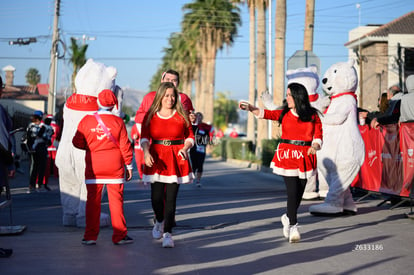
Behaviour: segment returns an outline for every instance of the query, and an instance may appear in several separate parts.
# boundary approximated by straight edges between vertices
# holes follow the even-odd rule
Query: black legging
[[[45,143],[39,143],[36,147],[35,152],[31,153],[30,179],[30,187],[35,188],[36,186],[36,181],[38,184],[40,189],[43,185],[43,183],[46,167],[48,154],[47,153],[47,148]]]
[[[298,177],[289,177],[283,176],[286,187],[287,195],[287,217],[288,215],[290,221],[290,225],[295,225],[297,222],[297,211],[300,205],[305,188],[307,181],[307,179],[301,179]]]
[[[155,215],[157,221],[160,222],[164,221],[164,232],[172,233],[172,229],[174,225],[175,218],[176,204],[176,200],[179,188],[179,184],[173,183],[174,184],[168,183],[154,182],[156,183],[151,184],[151,197],[152,205]],[[165,206],[163,205],[165,200]]]

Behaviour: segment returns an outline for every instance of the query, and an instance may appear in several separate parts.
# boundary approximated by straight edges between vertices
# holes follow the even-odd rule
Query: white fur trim
[[[171,176],[166,176],[157,174],[151,175],[145,175],[144,173],[142,181],[145,183],[152,183],[156,182],[171,183],[169,184],[175,183],[182,184],[191,183],[194,178],[195,178],[193,173],[191,173],[188,175],[183,177]]]
[[[124,179],[122,178],[118,178],[120,179],[87,179],[85,180],[85,184],[122,184],[124,183]]]
[[[149,140],[146,138],[141,138],[140,143],[141,147],[142,147],[144,143],[148,143],[149,145]]]

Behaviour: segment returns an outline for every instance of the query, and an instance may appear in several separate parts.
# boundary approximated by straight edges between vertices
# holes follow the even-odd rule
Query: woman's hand
[[[178,157],[179,157],[183,160],[187,160],[188,158],[188,152],[189,151],[185,150],[185,148],[181,148],[183,149],[180,149],[178,153]]]
[[[152,167],[154,163],[154,160],[150,153],[148,152],[149,153],[144,153],[144,157],[145,165],[149,167]]]
[[[316,151],[320,150],[321,147],[320,146],[318,143],[313,143],[311,147],[308,149],[307,153],[308,155],[312,154],[316,154]]]
[[[133,175],[132,169],[127,169],[126,180],[126,181],[130,181],[132,178],[132,173]]]

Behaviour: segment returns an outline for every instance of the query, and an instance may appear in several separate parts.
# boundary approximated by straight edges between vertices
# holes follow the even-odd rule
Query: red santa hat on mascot
[[[115,105],[118,109],[118,101],[114,93],[109,89],[104,89],[99,93],[97,102],[100,108],[100,109],[109,110],[113,108]]]
[[[286,72],[286,76],[288,80],[288,85],[291,83],[298,83],[304,86],[308,92],[309,100],[311,103],[317,101],[319,96],[317,92],[316,91],[319,85],[319,81],[318,70],[316,66],[311,66],[309,67],[301,68],[293,70],[289,70]]]

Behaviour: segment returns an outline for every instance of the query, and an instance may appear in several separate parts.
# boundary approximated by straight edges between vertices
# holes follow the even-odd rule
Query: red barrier
[[[358,176],[352,185],[354,187],[358,187],[368,191],[372,191],[407,197],[410,197],[411,188],[413,183],[414,173],[414,123],[402,123],[400,128],[398,124],[385,125],[376,129],[371,129],[366,125],[360,127],[361,134],[365,144],[365,152],[366,154],[364,163],[361,168]]]

